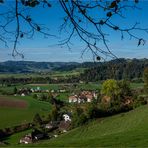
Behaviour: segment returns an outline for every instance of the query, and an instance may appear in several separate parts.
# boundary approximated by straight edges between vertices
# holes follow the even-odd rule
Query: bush
[[[53,104],[52,108],[50,116],[49,116],[52,121],[57,121],[58,117],[58,111],[56,106],[54,105]]]
[[[17,94],[18,91],[16,87],[14,87],[13,92],[15,94]]]
[[[80,115],[76,114],[75,114],[72,119],[72,127],[77,127],[85,124],[88,120],[87,116],[83,113],[79,114]]]
[[[42,124],[42,120],[39,114],[37,113],[36,113],[33,119],[33,123],[34,125],[39,126]]]
[[[134,100],[134,108],[139,107],[139,106],[147,104],[148,99],[148,95],[141,95],[137,97],[138,98]]]
[[[82,125],[86,123],[88,120],[87,116],[85,115],[83,109],[79,107],[75,106],[74,111],[73,109],[72,120],[72,127],[77,127]]]
[[[99,112],[97,106],[92,104],[90,104],[87,108],[86,114],[88,119],[90,119],[97,118],[99,113],[97,112]]]
[[[33,97],[35,99],[39,98],[38,97],[37,94],[33,94],[32,98]]]

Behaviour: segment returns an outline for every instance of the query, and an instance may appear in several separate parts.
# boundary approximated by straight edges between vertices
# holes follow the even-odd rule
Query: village
[[[42,124],[42,128],[47,131],[45,132],[47,133],[43,132],[42,132],[38,130],[33,130],[32,132],[25,135],[23,135],[25,136],[21,138],[19,142],[21,144],[28,144],[36,142],[40,140],[46,139],[57,138],[59,134],[61,134],[65,133],[70,129],[71,119],[70,115],[66,114],[63,114],[63,120],[59,121],[52,121],[46,124]]]
[[[60,134],[66,133],[67,131],[71,129],[72,115],[72,109],[70,112],[68,111],[62,114],[60,120],[42,121],[44,122],[40,123],[39,127],[41,130],[36,129],[32,128],[34,126],[29,127],[33,129],[32,132],[25,135],[20,139],[19,143],[22,144],[28,144],[36,142],[39,140],[45,139],[56,138]],[[39,99],[43,101],[47,101],[45,98],[41,99],[42,94],[46,95],[50,94],[50,97],[53,99],[58,100],[58,94],[62,94],[67,92],[67,90],[65,89],[53,90],[55,89],[50,90],[46,89],[42,89],[38,86],[34,88],[23,87],[18,89],[16,87],[14,92],[15,92],[14,96],[19,96],[23,97],[28,96],[36,96],[35,99]],[[74,93],[74,92],[70,94],[70,92],[68,98],[64,99],[66,100],[65,103],[74,104],[81,104],[90,103],[95,100],[97,100],[97,91],[83,90],[81,91],[78,92],[80,93]],[[37,119],[39,120],[41,119]],[[36,121],[38,122],[40,121]]]
[[[68,92],[68,89],[42,89],[41,87],[37,86],[32,88],[30,87],[25,87],[17,89],[16,87],[14,90],[14,96],[20,96],[25,98],[27,96],[32,96],[32,99],[36,99],[41,101],[50,102],[52,105],[52,107],[48,120],[42,120],[39,114],[36,114],[30,127],[31,131],[22,137],[19,142],[21,144],[27,144],[36,142],[40,140],[47,139],[56,138],[60,135],[63,134],[76,127],[83,124],[92,118],[94,118],[106,113],[101,112],[103,113],[100,114],[99,110],[103,108],[97,109],[99,105],[103,104],[107,107],[110,107],[111,97],[108,95],[100,95],[100,91],[98,90],[84,90],[80,89],[79,91]],[[123,100],[125,101],[120,101],[120,106],[122,106],[128,110],[130,109],[130,107],[133,103],[133,101],[131,97],[125,96],[127,97]],[[64,99],[60,100],[58,96],[66,94]],[[112,111],[107,114],[112,114],[118,112],[118,110],[116,111]],[[128,88],[127,84],[124,85]],[[130,92],[128,92],[129,94],[130,96]]]
[[[66,89],[52,90],[54,89],[50,90],[46,89],[47,90],[43,90],[39,87],[35,87],[37,88],[21,88],[15,91],[17,92],[13,95],[16,96],[18,95],[23,96],[32,95],[37,93],[37,96],[35,96],[39,99],[40,98],[42,93],[49,94],[55,98],[57,97],[59,93],[64,93],[68,91]],[[84,90],[80,91],[78,93],[74,93],[74,92],[68,95],[70,96],[67,98],[66,98],[69,103],[80,103],[91,102],[94,100],[92,99],[97,99],[97,94],[98,90],[94,91],[87,90]]]

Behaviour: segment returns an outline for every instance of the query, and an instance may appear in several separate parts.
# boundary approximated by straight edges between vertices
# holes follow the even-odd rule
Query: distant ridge
[[[139,62],[146,63],[147,66],[148,64],[148,59],[125,59],[121,58],[123,59],[117,59],[109,61],[103,62],[86,62],[82,63],[74,62],[44,62],[26,61],[12,61],[0,62],[0,73],[26,73],[43,72],[60,71],[69,71],[73,70],[77,68],[90,68],[88,69],[100,67],[110,64],[118,64],[116,65],[123,63],[135,61],[138,63]]]
[[[56,71],[54,70],[59,71],[72,70],[78,67],[92,67],[90,66],[95,64],[92,62],[79,63],[75,62],[42,62],[26,61],[7,61],[5,62],[0,62],[0,73],[24,73],[41,72],[45,72]]]

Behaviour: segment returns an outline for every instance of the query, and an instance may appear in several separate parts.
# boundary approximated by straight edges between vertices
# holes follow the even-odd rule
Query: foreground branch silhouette
[[[119,0],[105,1],[96,0],[96,1],[71,0],[70,0],[59,0],[57,1],[66,15],[63,19],[63,24],[59,24],[60,26],[60,32],[64,32],[67,31],[67,37],[59,41],[59,46],[66,46],[70,49],[73,45],[72,40],[76,38],[80,40],[85,47],[82,51],[82,56],[86,51],[91,51],[93,58],[98,60],[103,59],[106,57],[117,58],[115,54],[110,50],[108,43],[108,37],[110,34],[110,32],[105,33],[105,29],[112,30],[119,33],[122,39],[128,36],[132,39],[137,40],[137,45],[139,46],[145,44],[145,39],[139,36],[135,35],[133,31],[137,30],[148,33],[148,28],[141,28],[139,23],[135,22],[131,27],[125,26],[120,26],[113,22],[113,17],[117,17],[120,19],[125,19],[124,15],[129,9],[133,10],[138,9],[138,0],[133,1],[131,2]],[[18,52],[17,45],[21,39],[26,38],[33,38],[34,34],[37,32],[41,34],[45,37],[53,37],[58,39],[56,35],[51,34],[49,30],[50,26],[44,26],[37,23],[31,15],[26,15],[25,13],[29,8],[30,10],[39,5],[44,8],[45,6],[52,10],[52,3],[48,0],[15,0],[14,4],[12,9],[0,14],[1,19],[0,26],[1,33],[0,34],[0,41],[4,43],[7,47],[9,42],[13,42],[13,47],[12,56],[16,56],[19,55],[23,58],[24,57],[22,53]],[[25,23],[27,29],[26,30],[21,27],[21,22]],[[11,30],[9,30],[9,26],[10,26],[15,22],[14,28]],[[2,7],[6,2],[2,0],[0,2]]]

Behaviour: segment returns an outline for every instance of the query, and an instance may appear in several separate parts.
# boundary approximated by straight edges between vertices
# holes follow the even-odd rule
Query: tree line
[[[85,82],[94,82],[102,80],[110,79],[123,80],[121,79],[131,80],[135,82],[143,82],[143,78],[144,68],[145,70],[148,66],[148,59],[140,59],[142,60],[135,59],[131,60],[123,59],[118,59],[114,60],[106,62],[100,62],[95,64],[85,63],[85,67],[92,65],[91,66],[93,67],[85,69],[83,73],[80,73],[80,75],[70,76],[70,75],[66,77],[51,78],[51,76],[36,76],[24,77],[16,78],[12,76],[13,77],[0,78],[0,84],[3,85],[19,84],[19,83],[23,84],[32,83],[77,83],[81,81],[81,80]]]
[[[142,60],[135,59],[131,60],[121,59],[118,59],[107,62],[101,63],[100,64],[89,69],[86,69],[80,76],[81,79],[87,81],[96,81],[100,80],[113,79],[120,80],[122,79],[142,81],[143,80],[139,79],[143,77],[143,73],[145,68],[148,67],[148,59],[140,59]]]

